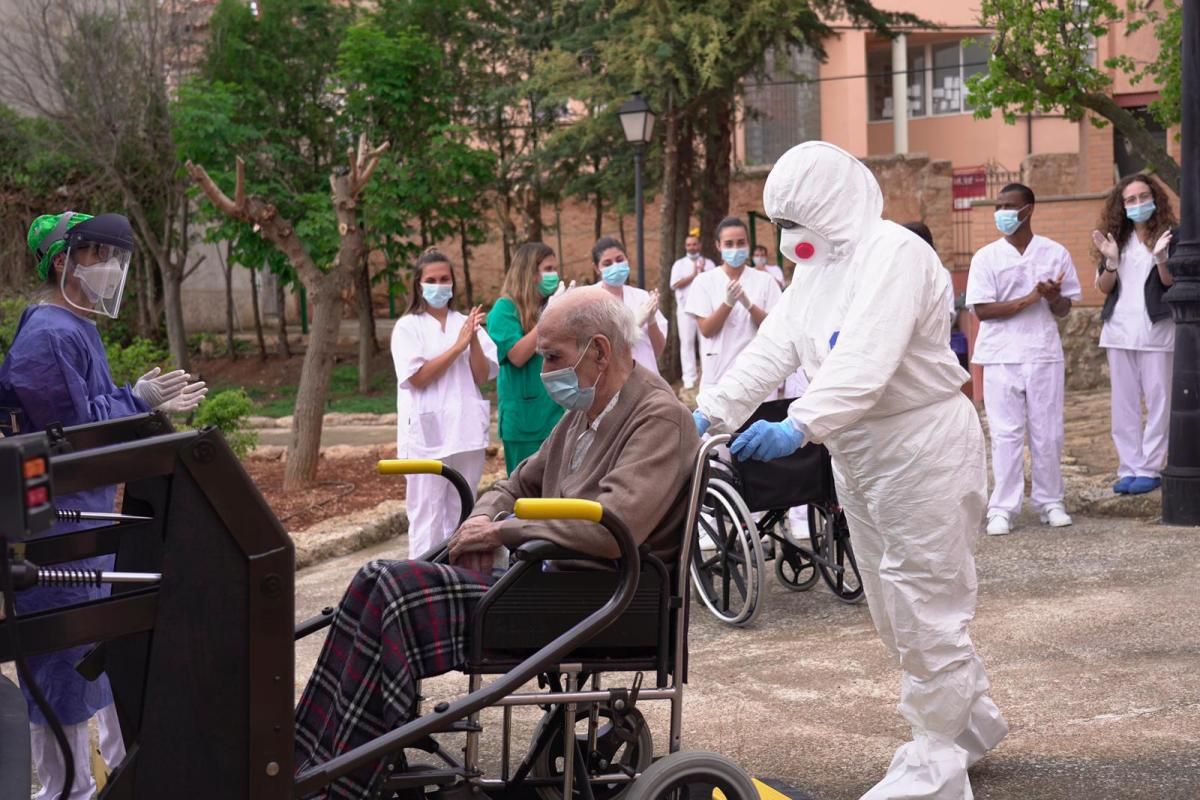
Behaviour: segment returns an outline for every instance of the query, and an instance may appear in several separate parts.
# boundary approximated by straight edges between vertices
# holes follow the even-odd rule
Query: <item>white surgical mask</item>
[[[767,263],[767,258],[764,256],[753,256],[753,262],[756,267],[764,267]]]

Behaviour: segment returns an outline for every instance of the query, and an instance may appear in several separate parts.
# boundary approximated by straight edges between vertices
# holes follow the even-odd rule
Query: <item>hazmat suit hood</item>
[[[873,228],[882,222],[883,196],[875,177],[861,161],[840,148],[827,142],[813,141],[800,144],[788,150],[776,163],[765,183],[763,193],[764,208],[771,220],[791,222],[817,233],[832,245],[830,261],[846,261],[852,257],[858,242],[870,236]]]

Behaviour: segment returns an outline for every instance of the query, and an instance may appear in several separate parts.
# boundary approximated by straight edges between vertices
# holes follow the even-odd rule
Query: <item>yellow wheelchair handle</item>
[[[471,515],[475,502],[474,489],[459,472],[436,459],[390,459],[377,461],[377,472],[382,475],[419,475],[424,474],[439,475],[449,481],[455,488],[460,500],[459,526]],[[419,556],[419,560],[445,560],[436,558],[441,551],[445,549],[444,545],[439,545],[433,549]]]
[[[390,459],[377,461],[378,474],[385,475],[442,474],[446,468],[442,461],[434,459]]]
[[[583,520],[600,524],[604,514],[603,506],[597,502],[588,500],[564,498],[523,498],[516,501],[513,514],[520,519],[533,520],[551,520],[558,519]]]

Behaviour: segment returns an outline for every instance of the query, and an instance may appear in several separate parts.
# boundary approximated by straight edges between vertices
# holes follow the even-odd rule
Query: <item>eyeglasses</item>
[[[1123,200],[1124,205],[1127,206],[1145,203],[1153,200],[1153,194],[1150,192],[1144,192],[1138,195],[1124,196]]]

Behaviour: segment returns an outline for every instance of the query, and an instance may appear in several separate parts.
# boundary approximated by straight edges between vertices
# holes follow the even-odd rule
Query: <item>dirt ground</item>
[[[283,489],[285,462],[277,458],[248,457],[243,463],[255,483],[285,528],[293,532],[301,531],[321,521],[374,507],[387,500],[402,500],[405,496],[405,480],[398,476],[380,476],[375,469],[379,459],[394,457],[394,445],[388,446],[353,448],[348,454],[334,458],[322,457],[318,469],[318,482],[307,490],[288,492]],[[484,475],[504,473],[503,453],[495,453],[485,462]]]

